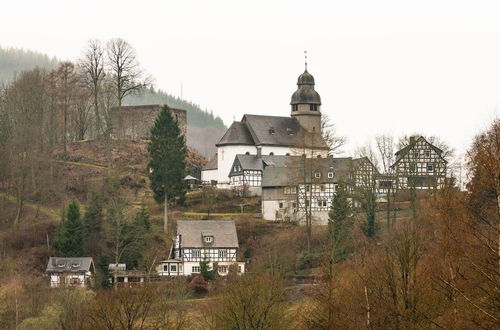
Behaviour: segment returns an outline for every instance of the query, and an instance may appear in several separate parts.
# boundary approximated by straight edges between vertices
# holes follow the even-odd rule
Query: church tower
[[[315,91],[314,86],[315,85],[314,78],[307,70],[307,64],[305,71],[298,78],[297,89],[293,94],[291,100],[291,116],[299,121],[300,125],[310,132],[321,132],[321,114],[320,110],[321,104],[321,99],[319,94]]]

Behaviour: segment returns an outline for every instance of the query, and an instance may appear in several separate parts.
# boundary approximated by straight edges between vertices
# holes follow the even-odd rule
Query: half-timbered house
[[[374,187],[374,180],[378,173],[372,163],[366,158],[355,159],[349,158],[330,158],[308,159],[301,157],[296,157],[284,167],[268,167],[264,169],[262,185],[262,211],[264,219],[269,220],[295,221],[302,224],[305,220],[305,215],[310,212],[314,224],[326,224],[328,220],[328,215],[338,184],[343,181],[351,192],[357,187],[365,187],[370,188]]]
[[[418,137],[411,137],[408,145],[395,153],[396,159],[395,163],[391,166],[394,171],[394,180],[396,189],[404,189],[430,190],[443,188],[446,182],[446,173],[447,161],[442,157],[443,151],[429,142],[422,136]]]
[[[92,285],[92,280],[95,273],[95,269],[92,257],[50,257],[46,269],[46,273],[50,278],[50,287],[88,287]]]
[[[234,265],[239,273],[245,273],[245,263],[238,260],[237,256],[239,247],[236,229],[234,221],[230,220],[179,220],[177,223],[177,233],[172,246],[169,259],[161,261],[157,267],[157,271],[160,276],[169,276],[190,275],[200,273],[200,263],[204,261],[208,262],[208,267],[212,269],[216,267],[218,274],[224,276],[228,274],[230,267]]]

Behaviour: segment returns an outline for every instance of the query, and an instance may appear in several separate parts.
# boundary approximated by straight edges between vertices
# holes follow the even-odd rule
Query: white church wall
[[[230,171],[236,155],[239,154],[246,154],[247,151],[251,154],[256,154],[256,147],[249,145],[227,145],[218,147],[217,155],[218,159],[218,172],[217,176],[218,186],[219,187],[224,189],[226,185],[228,189],[230,184],[229,175]]]
[[[213,180],[217,181],[218,177],[218,170],[216,169],[211,169],[209,170],[202,170],[201,174],[201,178],[202,182],[210,182]]]

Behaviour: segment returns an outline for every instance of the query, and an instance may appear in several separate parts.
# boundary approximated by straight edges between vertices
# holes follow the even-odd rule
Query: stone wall
[[[162,105],[154,105],[124,106],[113,109],[112,114],[113,134],[113,138],[134,140],[149,139],[150,130],[160,112]],[[186,138],[187,135],[187,117],[186,110],[171,108],[173,117],[177,120],[181,131]]]

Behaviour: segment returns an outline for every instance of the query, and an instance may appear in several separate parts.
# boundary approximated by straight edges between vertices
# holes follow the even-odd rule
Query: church
[[[202,170],[202,182],[216,184],[220,188],[231,188],[230,174],[237,155],[253,155],[257,158],[264,156],[304,156],[308,158],[327,158],[329,149],[321,133],[321,97],[315,89],[314,77],[307,70],[307,65],[305,71],[298,77],[297,89],[292,95],[290,105],[290,116],[286,117],[245,114],[241,121],[232,124],[216,145],[217,152]]]

